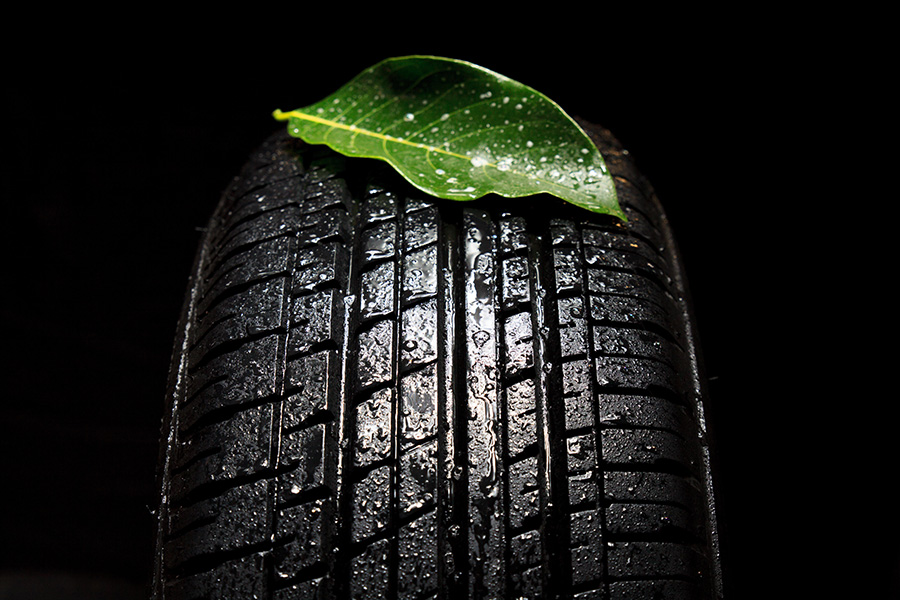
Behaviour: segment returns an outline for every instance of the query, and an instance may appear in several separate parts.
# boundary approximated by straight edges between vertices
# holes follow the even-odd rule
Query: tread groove
[[[399,597],[400,562],[399,533],[401,527],[400,522],[399,492],[400,488],[400,463],[402,452],[402,443],[400,431],[401,411],[401,380],[398,356],[396,355],[391,367],[391,380],[394,397],[390,418],[392,431],[390,453],[391,458],[390,475],[390,507],[388,528],[391,533],[390,544],[391,567],[388,573],[388,597]],[[402,291],[405,263],[401,256],[406,250],[404,243],[406,220],[404,216],[407,199],[405,195],[398,195],[396,203],[396,213],[395,262],[393,288],[394,317],[391,332],[392,338],[391,343],[395,352],[400,348],[403,309],[402,302]]]
[[[604,450],[602,442],[602,430],[601,411],[596,380],[592,378],[587,385],[591,401],[591,410],[592,424],[584,434],[591,436],[594,446],[597,475],[595,479],[597,498],[595,504],[599,520],[599,543],[594,539],[593,551],[600,554],[596,558],[600,566],[582,578],[599,582],[599,589],[602,597],[609,598],[609,592],[606,582],[608,578],[607,512],[608,508],[603,473],[605,469],[604,460]],[[593,365],[598,354],[597,341],[594,336],[595,328],[590,326],[591,320],[586,318],[586,358],[589,364]],[[588,262],[582,234],[578,242],[578,253],[581,263],[581,274],[583,281],[588,282]],[[581,300],[585,307],[590,305],[590,297],[588,285],[583,285]],[[578,589],[579,582],[573,582],[574,591]],[[579,507],[573,507],[573,512]]]
[[[352,404],[356,391],[351,382],[351,375],[358,366],[358,360],[354,362],[350,332],[358,328],[359,314],[359,252],[360,240],[358,212],[355,208],[345,213],[352,225],[347,260],[349,267],[343,299],[340,357],[341,380],[337,389],[329,388],[332,392],[328,400],[329,406],[336,405],[337,411],[334,421],[338,431],[332,431],[330,449],[334,457],[326,467],[326,481],[333,481],[335,493],[327,506],[330,512],[323,515],[324,545],[321,555],[327,562],[330,550],[332,559],[328,564],[324,593],[338,598],[346,593],[350,562],[347,552],[351,511],[348,486],[345,482],[352,469],[352,444],[346,442],[354,429]],[[353,199],[352,192],[348,192]]]
[[[440,330],[444,333],[443,345],[446,359],[439,364],[444,370],[444,408],[441,414],[445,420],[443,439],[445,447],[440,464],[444,471],[439,481],[445,482],[444,501],[444,515],[440,522],[447,526],[443,529],[445,543],[441,548],[447,552],[441,555],[448,558],[439,562],[443,575],[439,592],[448,600],[463,597],[469,586],[469,555],[467,542],[468,520],[467,501],[468,481],[467,415],[465,364],[465,344],[459,341],[465,330],[465,311],[460,308],[461,301],[465,296],[464,278],[454,276],[464,272],[463,231],[453,223],[461,223],[462,209],[457,206],[444,208],[443,214],[451,213],[444,221],[443,233],[446,240],[444,283],[442,288],[444,295],[443,305],[444,325]]]
[[[552,305],[556,299],[552,261],[543,259],[548,254],[541,234],[531,237],[530,272],[531,297],[534,304],[532,315],[532,330],[538,334],[533,336],[534,368],[538,383],[535,387],[537,407],[537,426],[541,466],[539,470],[541,529],[542,588],[566,595],[571,585],[568,575],[568,558],[565,553],[556,551],[556,547],[568,547],[568,532],[564,525],[563,512],[568,506],[568,495],[566,489],[565,466],[558,463],[559,459],[566,456],[566,448],[559,445],[562,440],[557,433],[559,413],[558,405],[554,405],[553,398],[560,398],[562,390],[559,380],[559,355],[558,336],[554,336]],[[562,428],[566,421],[563,415]]]

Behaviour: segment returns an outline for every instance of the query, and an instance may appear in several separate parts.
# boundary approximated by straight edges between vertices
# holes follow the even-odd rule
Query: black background
[[[731,598],[769,597],[772,573],[793,574],[778,585],[808,590],[807,573],[827,573],[826,562],[807,572],[811,531],[822,530],[805,493],[819,481],[818,455],[807,448],[800,417],[813,401],[810,382],[797,374],[805,350],[809,306],[800,298],[819,256],[807,237],[809,223],[796,219],[817,200],[806,193],[799,159],[808,143],[793,116],[805,114],[804,89],[815,71],[818,48],[800,44],[779,26],[748,22],[741,16],[680,13],[678,20],[662,17],[654,28],[602,13],[556,20],[536,13],[525,26],[506,19],[449,19],[439,31],[392,16],[382,21],[336,5],[328,19],[315,19],[283,5],[258,22],[233,13],[228,28],[212,17],[187,21],[179,15],[144,16],[86,29],[62,18],[30,25],[27,41],[7,46],[3,122],[3,287],[0,317],[5,347],[0,453],[4,480],[0,529],[0,590],[49,588],[66,575],[86,597],[144,597],[152,558],[158,436],[172,341],[199,233],[226,185],[255,146],[280,126],[269,116],[274,108],[290,109],[313,103],[382,58],[419,52],[470,60],[545,92],[567,111],[609,128],[630,151],[665,205],[686,263],[710,384],[709,416],[716,444],[716,476],[727,588]]]

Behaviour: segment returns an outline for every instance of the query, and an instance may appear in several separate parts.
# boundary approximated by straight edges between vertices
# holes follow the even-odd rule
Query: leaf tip
[[[628,219],[623,209],[619,203],[617,195],[614,194],[609,203],[605,204],[602,209],[601,209],[596,212],[603,212],[619,219],[624,223],[628,223]]]

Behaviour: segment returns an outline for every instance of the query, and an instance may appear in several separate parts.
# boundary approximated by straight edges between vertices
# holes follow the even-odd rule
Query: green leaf
[[[492,192],[510,198],[547,192],[593,212],[612,214],[626,219],[617,202],[615,185],[597,148],[582,129],[558,105],[534,89],[476,65],[459,60],[428,56],[389,58],[368,69],[327,98],[310,106],[288,112],[274,111],[275,118],[288,121],[288,133],[311,144],[326,144],[343,155],[384,159],[416,187],[436,197],[457,200],[473,200]]]

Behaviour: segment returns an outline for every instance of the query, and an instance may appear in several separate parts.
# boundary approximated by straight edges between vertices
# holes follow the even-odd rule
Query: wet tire
[[[716,534],[703,412],[703,388],[679,260],[665,218],[652,190],[608,132],[590,129],[613,172],[628,223],[589,213],[549,197],[462,203],[436,200],[412,188],[380,162],[345,158],[278,133],[263,145],[224,194],[199,249],[176,345],[163,436],[160,509],[154,589],[155,598],[515,598],[704,599],[720,597]]]

